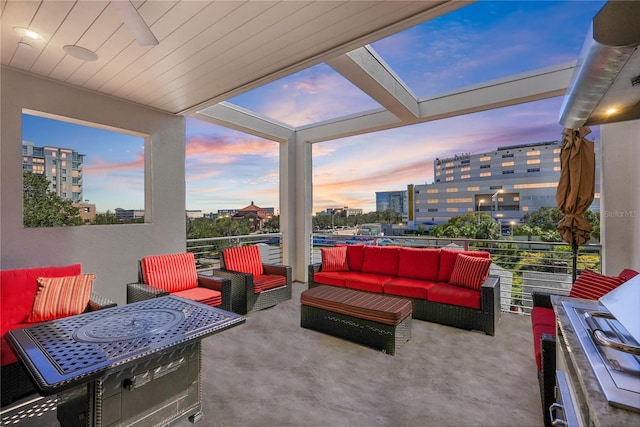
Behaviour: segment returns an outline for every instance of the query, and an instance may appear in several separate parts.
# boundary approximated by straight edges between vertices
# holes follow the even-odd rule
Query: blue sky
[[[465,86],[574,60],[578,57],[592,18],[605,1],[481,1],[377,42],[371,45],[420,99]],[[433,159],[466,152],[478,153],[492,150],[500,146],[560,139],[562,127],[557,123],[562,97],[391,130],[315,144],[313,150],[314,212],[331,207],[347,206],[368,211],[375,210],[375,192],[406,189],[407,184],[423,184],[433,181]],[[186,208],[206,212],[243,207],[254,201],[258,206],[278,208],[278,143],[189,118],[186,123]],[[229,100],[234,103],[294,126],[302,125],[379,107],[374,101],[325,64],[320,64]],[[141,144],[130,137],[86,134],[61,141],[60,146],[76,149],[76,139],[80,140],[79,151],[85,153],[85,198],[97,203],[99,211],[118,207],[135,208],[130,200],[141,200],[142,173],[138,162],[141,158]],[[25,122],[23,139],[42,145],[56,145],[54,136],[58,131],[48,124]],[[117,174],[115,197],[98,173],[107,171],[110,165]],[[87,139],[97,142],[85,150]],[[594,129],[590,137],[598,139],[598,130]],[[398,142],[402,142],[402,150],[397,150]]]

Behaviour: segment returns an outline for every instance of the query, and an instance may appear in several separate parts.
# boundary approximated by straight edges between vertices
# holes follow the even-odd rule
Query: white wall
[[[0,208],[0,268],[5,269],[76,263],[81,263],[84,271],[98,275],[93,289],[123,305],[126,301],[126,283],[137,281],[137,263],[141,257],[150,254],[180,252],[185,250],[185,118],[160,112],[8,69],[3,67],[1,71]],[[150,149],[145,150],[145,173],[149,181],[147,209],[152,215],[152,222],[144,224],[91,226],[48,228],[22,228],[22,208],[21,115],[24,108],[152,135]]]
[[[601,239],[603,250],[603,272],[608,275],[617,275],[623,268],[631,268],[640,271],[640,120],[625,122],[601,126]]]

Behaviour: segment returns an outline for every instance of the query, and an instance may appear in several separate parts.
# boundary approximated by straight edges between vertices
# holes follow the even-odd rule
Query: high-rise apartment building
[[[524,215],[544,207],[556,207],[556,190],[560,175],[560,159],[561,141],[537,143],[502,147],[491,152],[479,154],[464,154],[434,161],[434,184],[414,185],[414,202],[415,226],[425,223],[443,223],[456,216],[472,212],[488,213],[505,227],[520,220]],[[595,142],[596,162],[595,197],[590,209],[596,211],[600,210],[599,189],[599,144]]]
[[[41,147],[34,146],[32,142],[26,141],[22,141],[23,171],[38,174],[42,174],[46,176],[50,183],[49,189],[64,199],[70,200],[75,203],[83,203],[83,197],[82,174],[83,155],[71,149],[47,146]]]
[[[406,221],[409,209],[409,199],[407,190],[401,190],[399,191],[392,191],[376,192],[376,212],[394,211],[401,214],[403,219]]]

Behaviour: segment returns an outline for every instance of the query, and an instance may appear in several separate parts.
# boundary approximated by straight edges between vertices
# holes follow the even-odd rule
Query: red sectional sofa
[[[81,278],[81,264],[75,264],[66,266],[43,267],[7,270],[0,271],[0,302],[1,308],[0,331],[1,393],[2,407],[16,398],[35,391],[31,381],[26,371],[18,360],[13,348],[6,338],[6,332],[18,328],[31,326],[38,321],[33,318],[35,308],[34,303],[39,286],[37,278],[57,278],[76,277]],[[91,291],[92,277],[90,277],[84,293],[89,300],[84,311],[91,311],[116,306],[116,303]],[[58,306],[51,298],[46,299],[40,298],[38,300],[47,312],[45,316],[56,316],[55,310],[51,307]],[[70,292],[67,294],[59,293],[60,297],[66,300],[70,300],[78,297],[79,292]]]
[[[499,276],[489,276],[490,253],[481,251],[465,251],[449,249],[414,248],[390,246],[350,245],[336,248],[322,248],[323,263],[309,265],[309,289],[322,284],[405,297],[411,299],[413,306],[413,318],[471,330],[479,330],[493,336],[500,314],[500,287]]]

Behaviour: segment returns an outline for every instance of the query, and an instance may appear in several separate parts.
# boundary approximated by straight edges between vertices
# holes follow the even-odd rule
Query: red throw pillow
[[[455,285],[477,290],[480,290],[483,283],[487,280],[491,263],[491,259],[470,256],[459,254],[456,259],[449,283]]]
[[[576,280],[573,285],[569,295],[570,297],[597,300],[626,281],[625,278],[607,276],[585,269],[581,273]]]
[[[330,272],[331,271],[349,271],[349,267],[347,261],[347,249],[346,245],[341,247],[321,248],[322,262],[322,271]]]
[[[481,251],[471,251],[455,250],[446,248],[442,248],[440,255],[440,262],[437,282],[438,281],[445,282],[450,282],[450,278],[458,255],[465,255],[490,259],[491,256],[489,252]]]
[[[86,310],[91,295],[92,283],[95,278],[95,274],[82,274],[84,275],[52,278],[37,278],[38,287],[31,314],[25,322],[29,323],[48,321],[79,314]]]

